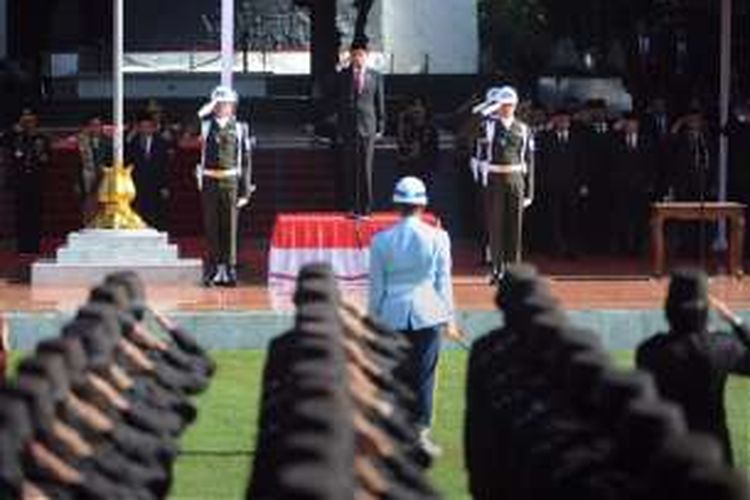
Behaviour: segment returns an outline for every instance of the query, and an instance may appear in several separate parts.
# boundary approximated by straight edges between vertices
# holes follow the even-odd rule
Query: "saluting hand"
[[[712,307],[716,310],[720,317],[729,323],[734,326],[738,326],[742,324],[743,320],[737,315],[722,301],[713,295],[709,295],[709,301]]]

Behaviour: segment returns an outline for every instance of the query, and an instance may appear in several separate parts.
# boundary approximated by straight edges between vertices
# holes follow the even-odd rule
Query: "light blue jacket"
[[[369,314],[393,330],[420,329],[437,326],[453,320],[454,307],[451,274],[452,261],[449,235],[443,230],[432,226],[415,217],[405,217],[396,225],[375,235],[370,247]]]

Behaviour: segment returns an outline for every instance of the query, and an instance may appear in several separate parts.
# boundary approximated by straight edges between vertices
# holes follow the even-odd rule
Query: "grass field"
[[[170,499],[236,499],[242,497],[247,481],[255,437],[260,376],[265,354],[260,351],[234,351],[214,353],[220,369],[210,389],[200,400],[199,420],[188,432],[183,441],[183,453],[176,465],[176,478]],[[430,472],[433,482],[446,499],[454,500],[468,499],[465,473],[463,468],[461,434],[462,427],[466,353],[459,351],[446,351],[442,356],[436,406],[435,438],[443,447],[444,455]],[[727,395],[728,407],[733,435],[733,442],[738,465],[746,469],[750,468],[750,382],[746,379],[732,379]],[[632,352],[618,352],[615,356],[618,364],[626,367],[632,365]]]

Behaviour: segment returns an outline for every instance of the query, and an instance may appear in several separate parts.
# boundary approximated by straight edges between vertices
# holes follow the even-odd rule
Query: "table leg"
[[[652,215],[651,222],[652,258],[653,273],[658,277],[663,274],[664,266],[664,220],[658,215]]]
[[[745,219],[744,215],[741,214],[731,218],[731,222],[729,248],[730,270],[732,275],[740,277],[743,275],[742,262],[744,251]]]

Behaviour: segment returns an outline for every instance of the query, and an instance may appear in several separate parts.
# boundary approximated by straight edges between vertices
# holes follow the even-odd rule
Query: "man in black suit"
[[[21,115],[17,124],[13,127],[11,139],[12,170],[11,177],[15,189],[16,229],[17,249],[19,253],[39,253],[42,234],[42,221],[41,217],[43,200],[43,188],[42,183],[45,170],[48,166],[50,161],[49,138],[38,129],[38,116],[32,111],[26,108]]]
[[[657,170],[656,177],[655,193],[657,199],[662,199],[668,196],[669,166],[671,159],[671,153],[672,139],[670,131],[672,120],[667,108],[666,100],[661,97],[657,97],[650,101],[640,118],[642,134],[652,146],[654,157],[654,166]]]
[[[636,355],[636,363],[638,367],[649,371],[654,375],[659,392],[664,398],[682,405],[690,431],[705,433],[715,436],[722,443],[726,462],[732,464],[732,453],[724,403],[724,390],[729,373],[750,375],[750,333],[740,319],[731,314],[722,303],[714,300],[713,303],[720,315],[732,325],[733,335],[707,331],[709,301],[707,277],[704,272],[695,270],[678,270],[673,273],[665,308],[671,331],[653,336],[638,347]]]
[[[385,93],[382,75],[376,71],[367,67],[368,51],[365,41],[356,39],[351,46],[350,65],[339,73],[338,86],[338,134],[341,150],[343,187],[341,199],[346,200],[346,208],[359,215],[366,215],[371,212],[373,195],[372,182],[372,169],[375,140],[383,135],[385,127],[385,110],[384,97]]]
[[[639,120],[632,113],[616,125],[617,130],[613,141],[610,177],[612,210],[610,214],[609,235],[609,250],[614,253],[619,252],[634,254],[640,251],[644,242],[642,237],[647,231],[648,207],[654,196],[656,177],[654,170],[653,149],[641,132]]]
[[[582,157],[585,178],[584,191],[586,199],[584,216],[586,221],[585,227],[587,242],[592,249],[599,250],[606,250],[607,243],[606,238],[601,238],[599,230],[608,223],[608,214],[611,209],[611,198],[610,193],[613,188],[610,182],[610,160],[612,152],[612,138],[606,100],[593,100],[588,103],[581,132],[584,153]]]
[[[570,113],[563,109],[555,112],[550,118],[552,128],[541,134],[540,160],[542,166],[539,170],[540,190],[544,192],[542,199],[545,215],[543,219],[548,221],[553,233],[545,237],[545,249],[567,256],[574,256],[579,249],[579,243],[576,229],[580,221],[580,191],[584,182],[580,161],[580,135],[572,130]]]
[[[736,201],[750,206],[750,168],[747,167],[750,163],[750,99],[747,104],[733,113],[726,128],[726,132],[729,138],[729,201]],[[750,256],[750,245],[745,245],[746,256]],[[746,219],[750,219],[750,211],[746,215]]]
[[[168,187],[169,145],[157,131],[156,124],[151,115],[143,114],[138,116],[138,124],[137,133],[127,142],[127,163],[133,165],[133,179],[136,186],[136,210],[150,226],[161,230],[165,229],[164,216],[164,207],[169,194]]]

